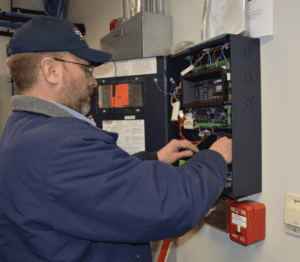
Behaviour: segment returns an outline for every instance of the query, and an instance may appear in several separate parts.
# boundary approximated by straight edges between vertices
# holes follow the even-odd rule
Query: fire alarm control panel
[[[215,141],[224,136],[232,138],[232,164],[228,165],[228,174],[226,184],[221,197],[235,199],[262,192],[261,165],[261,96],[260,87],[261,83],[260,72],[260,40],[240,35],[231,35],[229,33],[190,47],[182,53],[171,56],[167,64],[168,78],[173,78],[176,83],[176,88],[172,91],[171,103],[175,109],[170,119],[169,132],[176,135],[176,138],[189,140],[201,150],[209,148]]]

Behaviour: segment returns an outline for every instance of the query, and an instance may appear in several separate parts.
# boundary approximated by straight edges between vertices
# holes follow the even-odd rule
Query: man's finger
[[[185,140],[181,140],[180,142],[182,142],[179,145],[181,149],[188,149],[194,152],[195,153],[199,152],[199,149],[189,141]]]
[[[186,151],[179,152],[178,155],[178,159],[187,158],[188,157],[192,157],[194,153],[193,152],[189,150],[184,150]]]

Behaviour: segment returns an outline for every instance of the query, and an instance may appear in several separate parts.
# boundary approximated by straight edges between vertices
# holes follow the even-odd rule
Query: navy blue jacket
[[[53,262],[60,261],[123,261],[152,261],[149,241],[180,237],[199,223],[222,192],[228,172],[225,160],[219,153],[211,150],[202,150],[180,167],[154,160],[143,161],[139,158],[158,159],[151,154],[143,153],[131,156],[116,145],[117,134],[105,132],[78,118],[49,101],[31,97],[16,96],[12,98],[13,111],[8,120],[1,139],[0,150],[0,261],[23,261]]]

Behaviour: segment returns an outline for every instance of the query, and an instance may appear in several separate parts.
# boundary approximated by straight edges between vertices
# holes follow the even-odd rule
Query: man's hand
[[[221,154],[224,158],[227,163],[228,164],[232,163],[232,139],[228,139],[227,137],[222,137],[211,145],[210,150],[213,150]]]
[[[157,152],[158,159],[163,162],[169,163],[172,164],[179,160],[183,158],[190,157],[195,153],[199,152],[199,149],[195,146],[189,141],[185,140],[180,140],[172,139],[167,145]],[[179,152],[180,149],[186,149],[183,151]]]

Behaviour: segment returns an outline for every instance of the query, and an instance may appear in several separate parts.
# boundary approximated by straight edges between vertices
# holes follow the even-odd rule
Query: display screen
[[[195,100],[201,101],[203,100],[219,98],[222,92],[222,80],[220,79],[215,80],[211,79],[207,80],[205,80],[196,82],[195,85]]]

